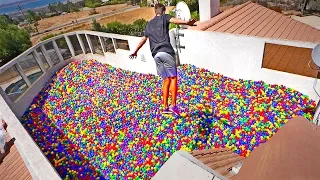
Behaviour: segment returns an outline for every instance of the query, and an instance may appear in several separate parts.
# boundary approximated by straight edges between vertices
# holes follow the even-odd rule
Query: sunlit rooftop
[[[291,179],[296,177],[313,179],[320,176],[316,169],[320,164],[315,154],[320,148],[316,142],[320,135],[317,129],[318,103],[317,84],[318,72],[312,58],[320,36],[319,30],[254,3],[248,2],[201,21],[194,27],[187,29],[171,29],[170,34],[173,47],[179,55],[180,65],[178,69],[178,106],[181,110],[181,116],[161,114],[162,79],[157,75],[154,61],[148,45],[142,46],[137,59],[129,59],[129,55],[139,43],[139,37],[91,31],[76,31],[62,34],[36,44],[8,63],[0,68],[0,115],[8,124],[6,155],[0,166],[0,179],[165,179],[261,179],[274,178]],[[204,8],[205,3],[200,5],[203,11],[213,11],[210,7]],[[306,168],[296,168],[298,163]],[[281,158],[289,162],[280,163]],[[178,36],[180,42],[175,41]],[[276,164],[277,170],[272,166]]]

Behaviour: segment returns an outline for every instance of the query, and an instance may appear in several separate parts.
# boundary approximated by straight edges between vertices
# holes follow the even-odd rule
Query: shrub
[[[120,34],[125,35],[138,36],[142,36],[144,30],[147,24],[147,21],[143,19],[139,19],[130,24],[123,24],[117,21],[109,23],[104,27],[95,21],[92,24],[92,30],[96,31],[100,31],[102,32]]]
[[[62,32],[55,34],[49,34],[45,36],[44,36],[39,40],[44,41],[53,37],[66,33],[67,32],[62,31]]]

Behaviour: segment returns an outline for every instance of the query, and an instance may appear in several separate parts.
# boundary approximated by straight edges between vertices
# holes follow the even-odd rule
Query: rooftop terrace
[[[229,161],[218,161],[214,158],[209,162],[195,154],[204,150],[223,148],[229,149],[226,153],[238,160],[249,157],[252,151],[262,143],[267,142],[284,125],[294,117],[303,116],[311,122],[315,122],[314,115],[317,102],[319,98],[313,88],[314,76],[302,75],[293,71],[276,71],[268,66],[272,62],[280,62],[288,55],[281,55],[279,49],[269,56],[272,49],[269,44],[287,49],[312,49],[316,44],[312,42],[303,42],[261,37],[250,37],[241,35],[191,30],[182,30],[181,44],[186,47],[180,51],[179,82],[178,103],[182,111],[181,117],[163,115],[158,111],[161,100],[161,80],[156,74],[152,57],[148,46],[143,46],[137,60],[131,60],[127,57],[139,42],[140,38],[127,36],[87,31],[79,31],[61,35],[37,44],[15,59],[0,68],[0,103],[2,108],[0,115],[8,122],[8,134],[16,139],[14,143],[32,177],[36,179],[98,178],[103,179],[139,177],[145,179],[169,177],[173,178],[176,173],[183,172],[184,164],[190,168],[190,177],[215,177],[221,179],[232,178],[235,174],[230,174]],[[180,162],[180,169],[168,174],[166,163]],[[305,62],[310,56],[306,50],[303,65],[306,73]],[[189,152],[180,156],[174,154],[181,151]],[[193,172],[191,167],[204,173]],[[3,162],[11,160],[8,155]],[[171,36],[175,36],[175,31],[171,30]],[[270,63],[264,65],[266,58]],[[180,158],[188,159],[183,162]],[[170,157],[177,158],[170,161]]]

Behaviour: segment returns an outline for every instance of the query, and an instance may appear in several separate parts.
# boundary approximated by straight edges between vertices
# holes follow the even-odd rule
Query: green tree
[[[66,5],[67,7],[67,11],[70,12],[76,12],[80,11],[78,7],[76,5],[69,1],[68,0]]]
[[[29,33],[24,30],[20,29],[15,25],[11,23],[7,20],[5,16],[0,16],[0,35],[1,33],[0,40],[0,66],[1,66],[13,59],[20,54],[25,51],[32,46]]]
[[[6,19],[6,20],[9,24],[13,24],[17,25],[20,23],[16,20],[12,19],[9,15],[5,14],[1,15],[0,16],[1,17],[2,17]]]
[[[61,12],[68,12],[68,10],[67,5],[63,4],[62,2],[58,2],[57,5],[57,10]]]
[[[102,1],[100,0],[85,0],[85,6],[90,8],[94,8],[98,7],[102,5]]]
[[[49,4],[48,7],[49,11],[52,13],[56,13],[57,14],[58,13],[57,8],[57,4],[55,3],[51,3],[53,4]]]
[[[103,31],[102,26],[101,26],[99,22],[98,24],[94,18],[92,25],[92,30],[95,31]]]
[[[38,28],[37,28],[39,24],[38,21],[41,19],[34,11],[28,10],[27,19],[31,25],[32,23],[36,29],[37,33],[38,32]]]

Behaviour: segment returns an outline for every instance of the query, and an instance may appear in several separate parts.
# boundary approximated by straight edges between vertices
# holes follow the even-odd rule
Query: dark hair
[[[166,9],[164,5],[160,3],[159,3],[154,6],[155,10],[155,14],[157,15],[161,15],[165,13]]]

